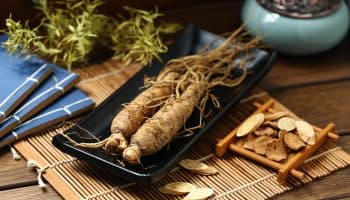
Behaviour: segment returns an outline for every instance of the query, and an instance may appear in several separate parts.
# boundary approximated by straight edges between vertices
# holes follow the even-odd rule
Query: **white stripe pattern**
[[[45,68],[46,68],[47,64],[43,64],[40,68],[35,71],[30,77],[26,78],[26,80],[21,84],[8,96],[0,103],[0,108],[4,105],[23,87],[30,81],[37,80],[34,77],[41,71]],[[0,111],[2,116],[4,116],[5,118],[6,114],[4,111]]]
[[[24,105],[19,109],[15,112],[18,113],[25,109],[29,106],[34,102],[39,99],[43,96],[55,89],[58,89],[62,91],[63,92],[64,92],[64,88],[60,86],[62,84],[69,79],[74,76],[76,75],[73,73],[69,75],[60,81],[56,84],[54,85],[56,86],[51,87],[40,94],[34,98]]]
[[[76,105],[77,105],[86,101],[92,100],[91,99],[87,97],[87,98],[82,99],[67,105],[63,108],[61,108],[55,109],[51,111],[38,116],[27,121],[23,123],[16,128],[17,129],[32,122],[32,121],[40,119],[47,116],[58,112],[63,110],[64,111],[68,113],[69,111],[71,117],[72,112],[70,111],[68,109],[73,106]],[[68,110],[68,112],[66,111]]]
[[[12,135],[16,138],[17,141],[18,138],[18,134],[14,131],[12,131]]]
[[[63,87],[62,87],[58,85],[53,86],[56,88],[54,89],[60,90],[63,94],[65,92]]]
[[[20,124],[21,122],[21,121],[20,117],[14,114],[14,115],[11,116],[16,119]]]
[[[69,116],[72,116],[72,112],[65,106],[63,109]]]
[[[39,80],[32,77],[28,77],[27,80],[27,81],[31,81],[37,84],[38,84],[39,81],[37,81]]]

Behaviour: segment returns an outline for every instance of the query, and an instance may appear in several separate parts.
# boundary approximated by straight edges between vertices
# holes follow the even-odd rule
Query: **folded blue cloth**
[[[1,71],[0,76],[0,122],[4,119],[22,102],[49,76],[52,71],[52,69],[47,63],[28,62],[28,57],[20,58],[15,55],[9,55],[3,47],[0,47],[0,67]],[[0,35],[0,43],[6,41],[7,37],[6,35]]]
[[[19,106],[12,114],[0,123],[0,137],[11,131],[11,130],[25,121],[45,107],[57,99],[72,88],[79,81],[79,77],[77,74],[69,72],[57,66],[52,66],[53,72],[49,78],[45,81],[27,98],[23,104]],[[44,63],[42,61],[36,63]]]
[[[7,134],[0,139],[0,148],[19,139],[29,135],[43,130],[68,119],[76,116],[93,108],[94,102],[84,93],[78,89],[75,88],[66,94],[44,109],[27,121],[23,123]]]

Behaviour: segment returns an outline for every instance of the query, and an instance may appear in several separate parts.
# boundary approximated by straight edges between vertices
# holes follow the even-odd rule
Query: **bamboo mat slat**
[[[193,174],[177,167],[173,169],[169,175],[155,184],[145,186],[127,182],[91,166],[84,162],[61,152],[51,144],[51,140],[54,135],[69,128],[69,125],[60,125],[51,129],[27,138],[15,144],[15,148],[27,159],[34,159],[43,167],[47,168],[43,176],[50,185],[65,199],[99,199],[103,200],[112,199],[160,199],[183,198],[164,195],[158,192],[158,187],[173,181],[186,181],[202,187],[209,187],[215,190],[215,195],[212,199],[265,199],[281,193],[326,175],[338,169],[346,167],[350,164],[350,156],[338,146],[329,141],[300,168],[307,176],[302,180],[297,180],[292,177],[288,178],[285,185],[280,185],[277,181],[277,176],[275,172],[255,163],[230,153],[219,159],[213,154],[216,139],[224,136],[254,111],[254,107],[249,99],[236,106],[217,124],[215,128],[206,134],[188,156],[188,158],[199,159],[219,169],[219,174],[212,176],[202,176]],[[82,79],[78,86],[99,104],[109,95],[117,89],[139,70],[141,66],[135,65],[129,68],[122,68],[119,63],[108,61],[102,64],[76,70],[81,75]],[[269,98],[268,93],[256,89],[253,93],[254,100],[263,102]],[[284,106],[277,102],[277,106]]]

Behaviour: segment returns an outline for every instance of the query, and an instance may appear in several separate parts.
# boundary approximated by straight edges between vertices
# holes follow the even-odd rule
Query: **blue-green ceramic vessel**
[[[349,26],[349,12],[348,8],[342,0],[339,7],[340,8],[328,15],[311,18],[295,18],[283,15],[265,8],[255,0],[246,0],[243,7],[242,14],[242,19],[249,33],[255,36],[260,36],[264,43],[282,53],[293,55],[308,55],[322,52],[334,47],[344,38],[347,33]]]

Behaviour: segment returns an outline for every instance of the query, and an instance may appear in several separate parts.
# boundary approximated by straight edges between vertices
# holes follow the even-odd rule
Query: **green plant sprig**
[[[6,21],[7,30],[3,31],[8,35],[8,39],[3,44],[9,53],[17,53],[20,55],[35,54],[56,64],[64,66],[70,70],[76,65],[86,64],[89,56],[98,39],[102,37],[101,27],[105,28],[112,19],[103,15],[97,14],[96,8],[102,4],[102,0],[90,0],[76,1],[72,0],[60,1],[56,1],[52,4],[48,4],[48,0],[35,0],[36,8],[41,12],[43,16],[40,24],[32,29],[28,26],[28,21],[23,25],[19,22],[14,21],[10,16]],[[113,30],[116,23],[111,24],[109,30]],[[55,4],[59,5],[63,8],[54,8]]]
[[[156,26],[155,22],[157,18],[163,16],[163,14],[159,13],[157,8],[153,11],[146,11],[133,8],[125,6],[124,9],[130,13],[130,19],[125,20],[116,27],[115,32],[111,36],[114,46],[115,54],[113,58],[120,59],[127,65],[134,61],[141,63],[142,65],[146,65],[150,64],[153,58],[160,60],[159,54],[167,51],[167,46],[163,44],[161,38],[161,34],[166,34],[173,33],[177,31],[183,27],[176,23],[163,23],[159,26]]]
[[[103,0],[57,0],[53,1],[43,0],[35,0],[35,8],[41,12],[42,16],[40,24],[32,29],[28,26],[28,21],[23,24],[18,21],[14,21],[10,16],[6,21],[7,29],[2,31],[8,35],[8,40],[2,44],[9,53],[17,53],[20,55],[35,54],[56,64],[63,66],[71,70],[73,66],[79,66],[87,64],[95,46],[99,44],[103,46],[107,46],[115,51],[115,58],[120,59],[127,65],[134,61],[139,62],[143,65],[149,64],[153,58],[160,59],[159,54],[167,51],[167,47],[162,42],[160,38],[160,34],[166,34],[176,32],[181,27],[177,24],[165,23],[155,26],[155,20],[162,15],[157,9],[149,12],[128,7],[124,7],[130,14],[130,18],[125,20],[120,23],[114,18],[98,13],[98,7],[103,4]]]

